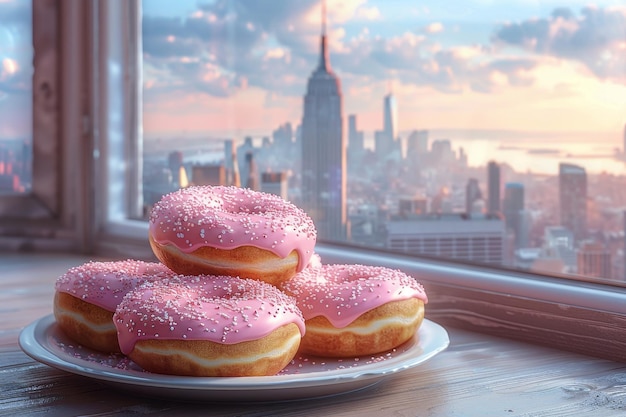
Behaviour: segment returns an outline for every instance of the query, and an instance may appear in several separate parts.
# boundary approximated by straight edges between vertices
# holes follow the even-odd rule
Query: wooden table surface
[[[85,257],[57,254],[0,254],[0,415],[15,416],[134,415],[190,416],[197,415],[230,416],[282,415],[287,416],[392,416],[626,416],[626,364],[618,363],[469,332],[454,328],[447,328],[451,342],[448,349],[419,366],[387,377],[372,387],[359,391],[320,399],[285,402],[250,403],[243,402],[227,403],[214,402],[194,403],[143,397],[101,383],[92,379],[58,370],[37,362],[22,352],[18,345],[19,332],[31,322],[51,313],[54,280],[68,268],[86,261]]]

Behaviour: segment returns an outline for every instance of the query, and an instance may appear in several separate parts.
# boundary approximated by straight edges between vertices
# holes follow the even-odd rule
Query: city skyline
[[[468,149],[467,140],[480,151],[471,153],[470,165],[479,166],[491,159],[515,161],[517,170],[558,174],[558,162],[541,161],[540,157],[557,156],[561,159],[579,155],[572,163],[585,165],[589,172],[623,173],[623,164],[610,160],[615,149],[623,150],[624,112],[626,105],[626,80],[623,73],[626,43],[622,37],[626,23],[624,2],[604,0],[591,7],[587,1],[508,2],[504,5],[476,0],[457,5],[424,0],[416,6],[413,2],[343,1],[328,0],[329,48],[333,51],[335,71],[343,82],[345,116],[356,115],[367,147],[384,124],[379,102],[392,89],[397,109],[397,131],[405,138],[414,130],[431,130],[431,139],[447,138]],[[296,127],[303,116],[300,101],[306,87],[306,76],[316,61],[320,2],[316,0],[260,2],[227,1],[170,1],[152,0],[143,2],[144,26],[144,131],[147,141],[160,138],[230,137],[240,142],[246,135],[266,135],[287,121]],[[3,21],[0,25],[0,140],[30,140],[32,126],[30,107],[31,49],[29,0],[3,0],[0,4]],[[512,144],[524,150],[512,158],[510,154],[496,155],[503,148],[509,152]],[[480,161],[480,154],[490,154]]]

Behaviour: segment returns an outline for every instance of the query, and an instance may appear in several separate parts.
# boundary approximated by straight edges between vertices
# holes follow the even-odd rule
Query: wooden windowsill
[[[83,256],[59,254],[5,254],[0,254],[0,372],[3,376],[0,383],[0,409],[8,415],[50,415],[131,414],[139,411],[143,414],[196,415],[235,415],[250,413],[297,416],[326,415],[396,415],[473,416],[496,415],[507,416],[548,414],[553,415],[584,416],[591,414],[607,416],[622,416],[626,406],[622,400],[626,394],[626,364],[472,332],[456,327],[446,326],[451,342],[448,349],[417,367],[391,375],[372,387],[356,392],[320,399],[288,402],[195,404],[137,396],[85,377],[66,373],[36,362],[21,351],[17,341],[22,328],[36,319],[51,313],[54,280],[71,266],[78,265],[90,259]],[[433,312],[431,319],[436,322],[437,313]]]

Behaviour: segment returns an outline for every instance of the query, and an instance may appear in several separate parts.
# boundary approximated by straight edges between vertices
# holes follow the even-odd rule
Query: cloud
[[[369,21],[380,20],[382,17],[380,10],[374,6],[362,6],[358,7],[355,13],[355,18],[359,20],[367,20]]]
[[[288,0],[239,0],[231,1],[219,0],[215,3],[198,5],[198,9],[185,18],[171,17],[144,16],[143,25],[144,58],[146,84],[151,87],[151,94],[187,89],[220,96],[236,94],[240,89],[247,86],[256,87],[289,95],[301,95],[304,91],[306,79],[317,61],[321,23],[321,10],[319,0],[292,1]],[[334,52],[341,50],[345,30],[339,24],[350,19],[376,19],[380,13],[378,9],[368,6],[364,0],[337,1],[331,0],[328,5],[329,23],[328,32],[329,44]],[[221,76],[209,76],[200,69],[214,66],[221,68]]]
[[[333,53],[331,59],[341,71],[342,77],[370,83],[394,79],[408,85],[427,86],[444,93],[456,94],[469,90],[484,93],[490,93],[507,86],[527,86],[533,83],[531,72],[538,62],[534,59],[516,56],[500,55],[496,57],[489,48],[480,45],[462,46],[443,48],[424,35],[411,32],[389,38],[361,36],[346,43],[346,53]]]
[[[284,74],[288,67],[297,67],[298,59],[292,59],[292,50],[300,51],[304,42],[302,32],[288,29],[294,26],[299,27],[303,17],[309,9],[315,5],[315,1],[294,2],[283,0],[228,1],[220,0],[214,3],[200,5],[195,12],[184,18],[173,17],[143,16],[143,39],[145,74],[146,81],[151,87],[149,94],[165,94],[176,91],[201,92],[220,97],[232,95],[249,85],[271,88],[281,84],[276,76]],[[280,45],[268,48],[268,41]],[[274,53],[268,54],[269,49]]]
[[[436,20],[415,30],[384,37],[379,35],[374,22],[362,19],[374,18],[385,23],[384,16],[365,0],[328,0],[330,57],[332,66],[344,85],[344,91],[358,91],[359,83],[385,83],[392,79],[402,84],[428,87],[447,94],[457,94],[468,91],[490,94],[509,88],[524,88],[536,85],[538,66],[551,65],[550,57],[581,62],[598,78],[624,80],[626,42],[624,9],[587,7],[576,14],[565,8],[557,8],[549,16],[504,24],[494,28],[493,36],[482,44],[462,44],[457,33],[455,46],[439,43],[447,40],[448,27]],[[145,79],[152,95],[186,91],[220,97],[228,97],[250,88],[288,97],[301,97],[306,89],[306,81],[318,62],[321,8],[319,0],[292,1],[288,0],[218,0],[213,3],[199,5],[194,12],[184,18],[144,16]],[[355,33],[355,21],[364,26]]]
[[[439,22],[434,22],[427,25],[424,29],[424,31],[431,34],[443,32],[444,28],[443,24]]]
[[[584,7],[578,15],[565,8],[556,8],[549,17],[504,24],[494,34],[493,41],[502,46],[513,46],[535,54],[554,56],[580,62],[595,76],[625,84],[624,70],[626,66],[626,8],[610,8]]]

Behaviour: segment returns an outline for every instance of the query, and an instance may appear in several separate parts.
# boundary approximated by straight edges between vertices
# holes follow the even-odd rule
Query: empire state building
[[[309,78],[304,103],[302,126],[302,207],[312,218],[316,226],[320,240],[344,240],[348,238],[346,206],[346,145],[343,127],[342,95],[340,81],[331,68],[328,55],[325,16],[325,10],[322,10],[322,28],[319,63]]]

